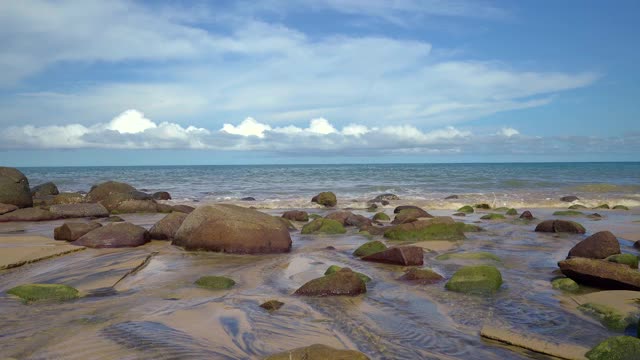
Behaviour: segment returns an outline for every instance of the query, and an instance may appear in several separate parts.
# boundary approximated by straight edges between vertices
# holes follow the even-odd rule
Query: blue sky
[[[637,1],[508,1],[370,0],[158,1],[26,1],[0,3],[0,127],[0,163],[13,166],[385,162],[597,161],[634,161],[640,153],[640,71],[640,49],[634,45],[640,35],[634,16],[640,9]]]

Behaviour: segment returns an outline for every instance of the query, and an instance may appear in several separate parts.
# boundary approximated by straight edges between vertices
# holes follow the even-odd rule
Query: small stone
[[[277,300],[270,300],[266,302],[265,302],[259,306],[269,311],[270,312],[275,311],[281,308],[284,304],[284,303]]]
[[[235,285],[235,281],[227,277],[219,276],[204,276],[200,278],[194,283],[199,287],[214,290],[220,290],[229,289]]]

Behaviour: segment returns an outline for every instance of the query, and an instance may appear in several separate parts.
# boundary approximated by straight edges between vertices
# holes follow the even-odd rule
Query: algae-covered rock
[[[332,265],[325,271],[324,275],[330,275],[339,271],[343,268],[341,267],[336,265]],[[359,272],[355,272],[357,276],[361,279],[366,283],[371,281],[372,279],[366,275],[362,273]]]
[[[607,261],[628,265],[629,267],[634,269],[638,269],[638,267],[639,261],[638,256],[631,254],[615,254],[617,255],[612,255],[606,258]]]
[[[280,309],[284,304],[283,302],[276,300],[268,300],[259,306],[271,312]]]
[[[474,208],[471,206],[467,205],[458,209],[457,211],[463,213],[474,213]]]
[[[559,262],[558,265],[563,274],[579,283],[599,288],[618,290],[640,290],[640,272],[634,269],[631,269],[628,265],[615,263],[604,260],[581,258],[572,258]]]
[[[417,221],[420,218],[432,218],[434,217],[422,209],[413,207],[415,208],[410,208],[404,209],[397,213],[392,222],[392,224],[401,224],[413,222]]]
[[[593,208],[596,209],[610,209],[610,206],[607,204],[603,204],[599,205]]]
[[[467,232],[481,232],[485,230],[481,227],[477,225],[473,224],[461,223],[461,222],[457,224],[463,224],[462,230],[466,233]]]
[[[384,237],[391,240],[402,241],[415,241],[438,240],[462,240],[466,239],[464,232],[464,224],[456,222],[449,217],[438,217],[433,219],[421,220],[410,223],[403,224],[390,228],[384,232]]]
[[[335,220],[328,219],[324,218],[318,218],[307,224],[302,227],[301,234],[313,234],[317,233],[328,234],[343,234],[347,231],[342,224]]]
[[[498,262],[502,262],[501,261],[500,257],[492,253],[486,252],[466,252],[462,253],[454,253],[444,254],[440,255],[435,258],[437,260],[444,261],[452,259],[475,260],[490,260]]]
[[[25,284],[13,288],[7,291],[8,294],[18,296],[26,302],[30,302],[46,300],[57,301],[63,301],[77,298],[79,293],[77,289],[66,285],[56,284]]]
[[[554,279],[551,283],[553,288],[572,293],[576,292],[580,290],[580,287],[578,283],[577,283],[573,280],[569,278],[556,278],[558,279]]]
[[[322,192],[317,195],[313,197],[311,201],[315,203],[317,203],[326,207],[332,207],[336,206],[337,202],[337,200],[336,195],[332,192]]]
[[[570,206],[567,208],[570,210],[572,210],[587,209],[587,207],[583,205],[575,204]]]
[[[559,220],[545,220],[538,224],[535,229],[536,232],[546,232],[559,233],[563,232],[580,234],[584,234],[586,231],[584,227],[580,224],[576,222],[571,221]]]
[[[588,352],[586,354],[587,359],[592,360],[636,360],[640,358],[640,339],[629,336],[618,336],[609,338],[600,343]]]
[[[439,274],[430,269],[411,268],[404,273],[398,280],[409,281],[413,283],[426,284],[431,284],[436,283],[445,279]]]
[[[511,208],[506,211],[506,215],[513,216],[519,215],[518,214],[518,213],[516,209],[512,208]]]
[[[352,254],[357,257],[362,257],[386,250],[387,246],[380,241],[371,241],[362,245],[356,249]]]
[[[552,214],[555,216],[580,216],[584,215],[584,213],[579,211],[573,210],[564,210],[562,211],[557,211]]]
[[[473,206],[478,209],[482,209],[486,210],[491,209],[491,206],[489,204],[483,203],[479,203],[481,204],[477,204]]]
[[[616,205],[611,209],[616,210],[627,210],[628,212],[629,208],[627,206],[621,205]]]
[[[359,275],[348,268],[342,268],[340,271],[312,280],[306,283],[295,292],[294,295],[311,296],[338,296],[342,295],[351,296],[355,296],[366,292],[366,284]]]
[[[494,292],[498,290],[502,283],[502,277],[500,271],[493,266],[483,265],[478,265],[476,266],[466,266],[458,270],[447,283],[445,286],[448,290],[465,293],[483,293]]]
[[[351,350],[338,350],[325,345],[316,344],[307,347],[299,348],[272,355],[264,359],[267,360],[370,360],[367,356],[357,351]]]
[[[219,276],[204,276],[195,281],[195,283],[198,287],[214,290],[220,290],[229,289],[235,285],[235,281],[227,277]]]
[[[379,212],[375,214],[372,219],[375,221],[390,221],[390,217],[385,213],[383,212]]]
[[[480,219],[485,220],[500,220],[505,219],[505,217],[504,215],[495,213],[490,213],[492,214],[487,214],[481,217]]]
[[[321,215],[317,214],[313,213],[315,214],[309,214],[309,219],[313,220],[323,218]]]
[[[578,309],[584,313],[593,317],[599,321],[606,327],[611,330],[618,331],[624,331],[630,324],[635,322],[638,318],[629,317],[613,308],[606,305],[594,303],[587,303],[579,306]]]

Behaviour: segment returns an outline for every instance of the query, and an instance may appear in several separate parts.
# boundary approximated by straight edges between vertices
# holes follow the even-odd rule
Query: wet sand
[[[425,254],[425,265],[448,278],[462,265],[488,262],[499,267],[505,282],[499,292],[491,296],[471,296],[444,290],[444,282],[431,285],[413,285],[397,280],[406,267],[363,262],[353,257],[350,253],[369,239],[350,229],[346,235],[328,236],[292,234],[293,248],[290,254],[246,256],[184,251],[165,242],[157,241],[133,249],[89,249],[0,271],[0,310],[3,320],[0,355],[21,359],[252,359],[293,348],[319,343],[339,348],[356,349],[375,359],[547,359],[544,355],[480,338],[479,331],[485,325],[500,325],[538,338],[590,348],[605,338],[619,334],[563,305],[570,297],[551,287],[550,280],[557,276],[557,264],[583,236],[534,233],[536,222],[506,221],[480,221],[486,232],[467,233],[468,239],[457,243],[424,242],[419,245],[431,250]],[[327,267],[333,264],[350,267],[371,277],[367,294],[357,297],[309,298],[290,295],[302,284],[323,274]],[[640,233],[640,211],[596,210],[605,217],[596,221],[584,217],[570,218],[583,224],[589,233],[607,229],[620,236],[622,252],[638,253],[632,246],[635,234]],[[77,287],[85,297],[70,302],[24,304],[6,293],[7,289],[25,283],[59,283]],[[62,221],[0,224],[0,236],[52,236],[53,231]],[[229,290],[214,291],[197,288],[192,282],[204,275],[222,275],[232,277],[238,284]],[[503,261],[451,259],[444,261],[434,259],[439,253],[487,250]],[[148,228],[165,215],[123,215],[125,219]],[[271,314],[258,306],[271,298],[286,304]],[[548,219],[556,209],[530,209],[538,219]],[[481,212],[457,220],[474,224],[485,212]],[[433,215],[451,215],[451,210],[430,210]],[[328,213],[323,209],[311,209],[320,214]],[[265,210],[279,215],[281,210]]]

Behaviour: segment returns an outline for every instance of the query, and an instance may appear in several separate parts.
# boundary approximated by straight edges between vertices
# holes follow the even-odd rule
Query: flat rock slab
[[[10,236],[8,237],[0,237],[0,269],[5,269],[17,267],[26,264],[46,259],[51,257],[58,256],[86,249],[84,247],[71,245],[48,238],[39,236]]]
[[[632,315],[640,312],[640,291],[622,290],[611,290],[607,291],[600,291],[583,295],[572,295],[571,298],[576,305],[583,305],[588,303],[605,305],[614,309],[617,311],[626,315]]]

